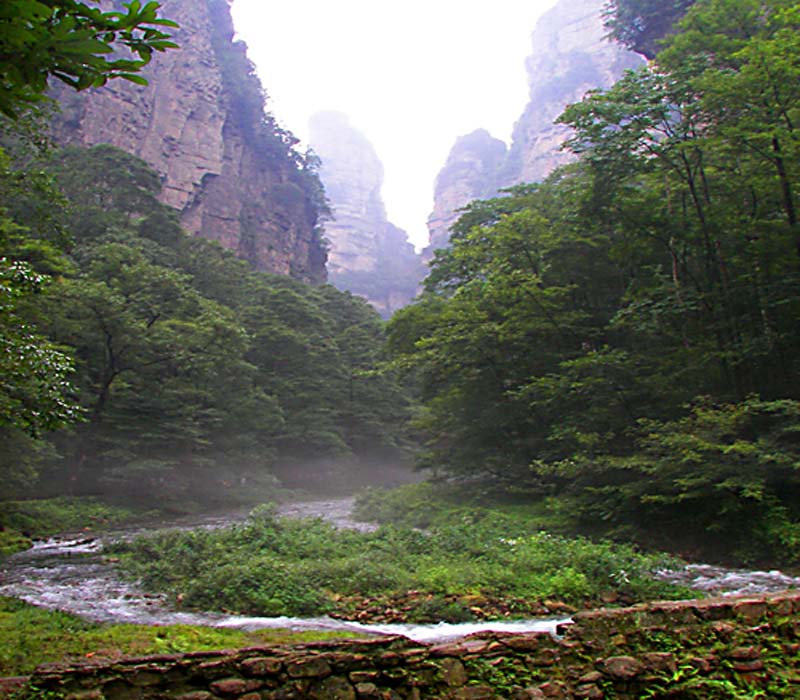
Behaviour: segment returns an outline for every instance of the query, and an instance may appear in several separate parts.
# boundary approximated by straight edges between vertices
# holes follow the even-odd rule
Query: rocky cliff
[[[310,146],[321,161],[319,173],[329,199],[333,219],[325,223],[325,233],[330,245],[328,268],[330,282],[339,288],[364,297],[385,317],[410,302],[416,294],[417,288],[426,271],[404,231],[388,221],[381,193],[383,181],[383,167],[372,145],[363,134],[350,125],[346,116],[336,112],[319,112],[310,120]]]
[[[181,25],[173,36],[182,49],[156,56],[143,73],[150,83],[146,88],[120,80],[111,81],[106,87],[82,93],[55,91],[62,104],[62,114],[53,127],[56,138],[65,143],[91,145],[107,142],[143,158],[162,175],[163,187],[162,200],[180,211],[183,226],[191,233],[221,242],[260,269],[316,282],[325,280],[325,251],[317,223],[323,199],[318,181],[302,155],[295,150],[295,140],[264,113],[264,96],[242,42],[234,42],[228,0],[162,0],[162,14]]]
[[[437,180],[434,211],[429,220],[432,247],[442,247],[448,239],[447,230],[458,215],[452,213],[475,199],[493,196],[501,188],[524,182],[539,182],[558,166],[569,162],[572,155],[559,150],[568,133],[567,127],[553,123],[567,105],[579,101],[588,90],[609,87],[627,70],[643,63],[640,56],[607,39],[602,17],[605,0],[560,0],[553,8],[542,16],[532,34],[533,51],[526,61],[529,87],[529,102],[514,128],[511,147],[500,163],[501,153],[500,143],[481,130],[458,140]]]
[[[434,209],[428,220],[430,240],[429,246],[426,250],[426,256],[430,255],[434,249],[447,247],[450,234],[449,229],[459,216],[458,210],[471,201],[493,197],[501,185],[501,174],[507,158],[507,147],[504,142],[491,136],[486,130],[481,129],[459,138],[451,150],[446,163],[436,179],[434,197]]]
[[[541,17],[532,35],[533,52],[526,61],[529,86],[529,103],[515,126],[504,179],[506,184],[540,181],[554,169],[570,160],[571,155],[559,149],[568,134],[568,127],[553,123],[568,104],[578,102],[591,89],[608,89],[627,71],[642,64],[641,57],[608,39],[602,19],[604,0],[562,0]]]

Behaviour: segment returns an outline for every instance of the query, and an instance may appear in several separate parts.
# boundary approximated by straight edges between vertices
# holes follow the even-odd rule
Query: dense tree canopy
[[[652,65],[627,75],[609,91],[592,93],[561,117],[575,131],[567,146],[582,156],[580,163],[557,172],[543,184],[516,188],[497,200],[473,204],[455,226],[450,250],[438,252],[424,297],[391,320],[389,341],[398,366],[414,369],[426,408],[417,422],[429,435],[425,465],[534,495],[567,494],[589,527],[604,523],[617,533],[699,532],[713,525],[720,541],[733,548],[742,531],[786,554],[797,555],[800,514],[797,507],[800,411],[800,252],[796,209],[799,183],[797,121],[800,116],[800,7],[792,0],[704,0],[694,5]]]
[[[652,60],[658,52],[660,41],[672,31],[674,26],[696,0],[609,0],[605,8],[605,23],[613,38],[633,50]]]
[[[306,482],[355,469],[368,469],[379,460],[401,461],[408,450],[404,430],[408,401],[392,378],[375,372],[383,340],[382,322],[366,303],[328,287],[314,288],[287,278],[258,273],[217,245],[183,234],[175,211],[158,202],[159,178],[143,162],[108,145],[88,149],[70,148],[34,162],[8,179],[45,178],[48,188],[5,191],[3,302],[0,319],[6,331],[16,323],[26,337],[5,333],[3,342],[35,349],[24,363],[14,351],[3,354],[3,388],[0,413],[10,444],[26,445],[23,431],[41,438],[29,461],[0,464],[6,478],[31,486],[31,459],[37,458],[49,489],[76,492],[122,492],[143,497],[179,498],[186,494],[218,498],[241,484],[246,491],[278,474],[285,479]],[[79,412],[84,419],[70,430],[59,429]],[[22,303],[41,286],[36,305]],[[73,388],[65,384],[73,362],[74,357]],[[33,407],[27,414],[19,409],[26,401]]]

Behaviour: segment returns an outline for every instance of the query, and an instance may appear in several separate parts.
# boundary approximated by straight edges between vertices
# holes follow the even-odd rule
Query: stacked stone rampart
[[[425,645],[400,637],[131,658],[111,663],[56,664],[41,666],[25,683],[21,696],[80,700],[419,700],[425,698],[446,698],[454,700],[572,698],[705,698],[728,697],[800,697],[800,593],[789,592],[777,595],[641,605],[628,608],[580,613],[555,636],[545,633],[521,634],[484,633],[446,644]]]

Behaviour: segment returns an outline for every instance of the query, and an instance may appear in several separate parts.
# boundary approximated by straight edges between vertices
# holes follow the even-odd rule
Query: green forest
[[[328,286],[311,286],[290,278],[258,272],[217,244],[182,232],[176,211],[160,202],[161,178],[144,162],[111,146],[59,148],[48,139],[47,122],[53,107],[42,93],[53,76],[78,90],[117,78],[146,82],[138,73],[156,52],[176,49],[167,33],[175,24],[156,15],[157,3],[127,5],[128,13],[100,11],[72,1],[46,5],[21,0],[4,9],[3,41],[25,61],[4,62],[3,148],[0,159],[0,277],[2,281],[0,427],[3,445],[0,464],[4,500],[39,496],[97,496],[131,505],[181,510],[254,500],[296,482],[336,487],[382,463],[407,461],[409,399],[391,373],[374,371],[383,354],[384,330],[378,316],[364,301]],[[325,206],[311,160],[295,150],[296,139],[264,112],[264,96],[242,51],[217,47],[227,85],[242,78],[233,103],[268,159],[287,162],[322,214]],[[107,59],[111,47],[123,43],[141,60]]]
[[[390,320],[388,340],[394,365],[418,383],[422,409],[414,421],[427,438],[421,464],[447,477],[467,480],[528,500],[557,499],[582,530],[642,541],[675,551],[727,554],[737,558],[796,562],[800,549],[800,369],[797,352],[800,330],[800,230],[797,215],[800,97],[800,7],[792,1],[716,0],[696,3],[647,67],[628,74],[609,91],[591,93],[559,118],[575,131],[564,147],[581,157],[577,164],[559,170],[542,183],[517,187],[496,199],[470,205],[454,228],[451,248],[438,252],[421,298]]]
[[[364,300],[329,286],[261,272],[218,244],[182,231],[177,212],[160,201],[162,179],[144,161],[111,146],[63,147],[48,137],[48,79],[79,90],[117,79],[136,81],[154,53],[177,50],[156,2],[105,13],[73,0],[9,0],[0,14],[0,552],[27,546],[31,537],[159,510],[180,513],[272,502],[289,490],[346,494],[391,480],[386,472],[415,465],[425,483],[360,494],[356,515],[383,525],[374,533],[342,532],[319,522],[288,523],[264,505],[240,526],[217,532],[173,532],[119,544],[111,552],[126,574],[195,608],[275,615],[335,614],[349,619],[402,607],[398,619],[429,622],[543,614],[591,606],[687,596],[687,591],[653,579],[653,572],[689,560],[798,569],[800,554],[800,6],[796,0],[617,0],[606,5],[606,25],[612,37],[652,59],[605,91],[593,91],[558,118],[573,134],[562,147],[577,157],[541,182],[515,186],[461,211],[448,248],[437,251],[417,300],[384,322]],[[231,52],[224,80],[248,73],[238,98],[260,144],[292,162],[323,216],[326,206],[312,156],[296,151],[296,140],[269,115],[245,54]],[[116,60],[110,50],[123,44],[132,58]]]
[[[6,162],[1,178],[4,198],[3,247],[12,254],[3,271],[7,288],[2,320],[7,352],[3,352],[3,478],[13,496],[45,489],[48,494],[93,495],[108,493],[143,499],[211,496],[223,486],[269,484],[279,463],[291,479],[292,464],[313,465],[319,471],[366,469],[370,460],[402,459],[406,448],[403,430],[409,402],[391,375],[371,372],[380,356],[383,333],[378,317],[365,302],[327,286],[315,288],[288,278],[249,271],[248,265],[217,245],[182,233],[174,211],[158,202],[159,179],[144,163],[112,147],[57,150],[18,169]]]

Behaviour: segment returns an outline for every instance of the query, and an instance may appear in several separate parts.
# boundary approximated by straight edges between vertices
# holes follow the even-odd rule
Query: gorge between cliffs
[[[800,6],[796,0],[559,0],[537,17],[526,62],[528,100],[506,143],[485,127],[458,136],[431,190],[430,244],[413,246],[389,213],[390,160],[382,163],[376,138],[348,111],[319,104],[305,143],[277,119],[269,91],[232,22],[230,0],[169,0],[159,3],[7,0],[0,10],[0,646],[0,696],[21,700],[514,700],[794,699],[800,680],[800,402],[800,91]],[[305,53],[324,72],[326,58],[309,43]],[[391,124],[398,139],[415,136],[405,123]],[[473,51],[490,51],[488,28]]]

